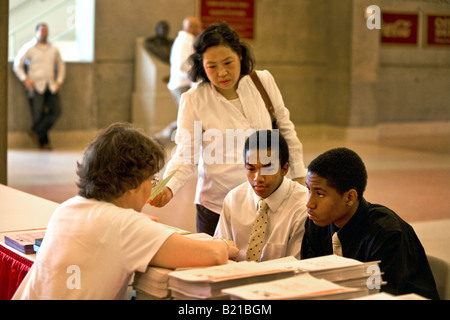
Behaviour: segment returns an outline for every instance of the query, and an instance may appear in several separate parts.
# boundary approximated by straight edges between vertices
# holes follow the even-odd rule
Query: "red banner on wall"
[[[254,38],[254,9],[255,7],[254,0],[200,0],[200,18],[205,28],[214,23],[222,22],[226,22],[238,33],[241,38],[252,39]]]
[[[425,24],[426,29],[425,33],[426,37],[425,44],[432,46],[450,46],[450,15],[437,15],[427,14]]]
[[[418,13],[390,13],[382,12],[381,39],[381,44],[416,45],[418,44]]]

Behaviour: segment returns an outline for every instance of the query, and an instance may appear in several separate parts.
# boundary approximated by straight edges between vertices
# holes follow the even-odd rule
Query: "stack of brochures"
[[[17,234],[13,234],[5,235],[4,240],[5,240],[5,244],[23,253],[28,254],[32,254],[36,253],[34,247],[36,239],[41,239],[44,237],[45,231],[40,232],[36,232]]]
[[[263,264],[279,265],[279,267],[294,271],[296,275],[291,278],[263,283],[256,283],[249,285],[225,289],[222,293],[229,296],[233,299],[338,299],[349,299],[368,295],[379,292],[382,282],[380,270],[377,262],[368,262],[364,263],[356,260],[333,255],[302,260],[298,260],[291,257],[264,262]]]
[[[221,292],[230,296],[234,300],[240,299],[247,300],[291,300],[295,299],[302,300],[336,300],[349,299],[368,295],[368,289],[361,289],[346,287],[337,284],[327,280],[317,278],[308,273],[303,273],[289,278],[263,283],[258,283],[225,289]]]
[[[144,273],[136,272],[135,275],[133,286],[136,293],[136,300],[168,300],[172,299],[171,292],[168,287],[169,274],[176,270],[159,267],[149,266]],[[185,230],[170,226],[164,224],[167,228],[172,229],[178,233],[190,238],[198,240],[212,240],[211,236],[205,233],[191,233]]]
[[[329,255],[315,258],[300,260],[291,257],[287,257],[258,263],[245,261],[237,262],[230,262],[226,265],[178,270],[149,267],[145,273],[136,273],[134,286],[137,299],[180,299],[184,300],[229,299],[350,299],[368,295],[378,293],[382,282],[378,261],[372,262],[363,262],[334,255]],[[199,237],[199,234],[192,234],[193,237]],[[211,239],[207,235],[201,238]]]
[[[371,293],[378,293],[382,282],[382,275],[379,266],[379,261],[363,262],[354,259],[333,255],[328,255],[309,259],[299,260],[291,257],[269,261],[266,263],[278,263],[285,268],[294,270],[298,274],[307,272],[316,278],[328,280],[340,285],[355,288],[369,288]]]
[[[136,291],[136,300],[169,300],[172,298],[168,286],[168,274],[175,270],[171,269],[149,266],[145,273],[136,272],[133,286]]]
[[[175,271],[169,274],[169,287],[172,293],[172,298],[177,299],[187,300],[194,299],[229,299],[229,295],[221,293],[223,289],[246,284],[263,282],[290,277],[294,275],[294,271],[279,266],[275,264],[264,264],[253,262],[242,261],[242,262],[231,263],[224,265],[202,268],[198,268],[179,271]]]

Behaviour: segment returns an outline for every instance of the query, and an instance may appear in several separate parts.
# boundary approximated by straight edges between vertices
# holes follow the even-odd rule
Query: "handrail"
[[[47,14],[52,12],[54,11],[63,5],[72,0],[63,0],[63,1],[56,4],[50,7],[44,11],[33,17],[24,22],[20,25],[8,33],[8,36],[12,36],[19,31],[20,31],[24,29],[30,25],[32,21],[35,21],[39,19]]]
[[[45,16],[54,12],[59,9],[63,6],[74,0],[62,0],[57,3],[52,5],[43,11],[21,23],[19,26],[12,30],[10,30],[8,34],[9,42],[8,56],[10,60],[14,58],[15,53],[16,55],[16,34],[26,28],[29,28],[30,25]],[[57,34],[49,39],[52,43],[53,42],[57,41],[65,37],[69,34],[74,32],[75,28],[72,27],[68,29],[61,33]],[[29,2],[23,2],[14,9],[16,9],[23,6]]]
[[[17,6],[12,7],[10,3],[9,13],[10,13],[17,10],[21,7],[25,5],[29,0],[23,0],[23,1],[16,5]]]
[[[61,39],[62,39],[71,33],[73,33],[76,29],[77,28],[73,27],[66,30],[66,31],[61,33],[54,37],[50,39],[50,42],[55,42],[60,40]]]

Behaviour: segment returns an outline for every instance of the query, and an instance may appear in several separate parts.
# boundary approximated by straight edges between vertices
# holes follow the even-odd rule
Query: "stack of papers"
[[[382,282],[377,261],[364,263],[356,260],[333,255],[329,255],[310,259],[298,260],[293,257],[282,258],[258,263],[245,261],[237,262],[231,262],[225,265],[198,268],[180,269],[174,270],[154,267],[150,266],[145,273],[136,273],[134,286],[137,299],[181,299],[185,300],[228,299],[350,299],[378,293]],[[211,236],[204,234],[191,234],[189,237],[201,240],[210,240]]]
[[[379,292],[382,280],[378,262],[368,262],[364,263],[356,260],[335,255],[329,255],[308,259],[300,260],[290,257],[268,261],[260,264],[275,265],[282,269],[290,270],[294,272],[295,276],[285,279],[263,283],[255,283],[250,285],[228,288],[222,291],[223,294],[228,295],[233,299],[247,299],[251,300],[258,299],[350,299],[360,297]]]
[[[21,252],[27,254],[32,254],[36,253],[34,247],[36,239],[41,239],[45,236],[45,231],[40,232],[35,232],[29,233],[15,234],[5,235],[4,240],[5,244]]]
[[[367,290],[354,288],[345,287],[323,279],[318,279],[307,273],[302,274],[280,280],[241,286],[225,289],[221,292],[228,295],[233,299],[256,300],[289,300],[296,299],[300,300],[347,299],[364,296],[368,294]]]
[[[136,291],[136,300],[166,300],[171,299],[171,295],[168,286],[168,274],[175,270],[171,269],[149,266],[145,273],[136,272],[133,286]]]
[[[144,273],[136,272],[135,275],[133,286],[136,291],[136,300],[168,300],[172,299],[171,292],[168,287],[168,282],[169,274],[174,271],[173,269],[151,266],[150,265]],[[198,240],[212,240],[211,236],[205,233],[197,233],[191,234],[184,230],[165,225],[169,228],[174,229],[179,233],[184,235],[187,237]]]
[[[178,299],[228,299],[228,295],[223,295],[221,291],[226,288],[258,282],[264,282],[294,276],[294,271],[286,268],[280,267],[275,264],[264,264],[253,262],[241,261],[243,262],[230,263],[225,265],[176,271],[169,274],[169,288],[171,289],[173,298]]]
[[[279,265],[290,270],[294,270],[296,274],[307,272],[316,278],[328,280],[340,285],[356,288],[369,288],[371,293],[378,293],[382,282],[382,275],[379,266],[379,261],[369,262],[361,262],[357,260],[334,255],[328,255],[319,257],[301,260],[289,259],[279,260]],[[276,259],[271,263],[277,263]]]
[[[352,299],[353,300],[429,300],[429,299],[414,293],[399,295],[395,296],[385,292],[380,292],[382,293],[378,293]]]

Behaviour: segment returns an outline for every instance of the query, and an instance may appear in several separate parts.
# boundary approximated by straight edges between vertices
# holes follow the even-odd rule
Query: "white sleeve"
[[[230,223],[231,208],[230,207],[230,193],[228,193],[224,200],[222,209],[218,223],[215,232],[214,236],[232,240],[234,241],[233,236],[232,229]]]
[[[165,227],[151,220],[149,217],[142,213],[135,212],[131,212],[125,215],[118,235],[121,248],[117,251],[125,253],[123,257],[126,268],[132,272],[136,271],[145,272],[148,265],[154,256],[159,250],[168,237],[174,233],[175,231]]]
[[[25,72],[24,65],[27,59],[27,53],[30,46],[29,44],[24,44],[26,45],[22,46],[14,60],[13,65],[13,70],[19,80],[22,82],[27,78],[27,76]]]
[[[175,140],[177,145],[175,151],[167,165],[164,177],[166,177],[176,170],[177,171],[167,185],[172,191],[174,196],[184,185],[193,174],[198,163],[200,156],[202,137],[202,127],[201,122],[196,120],[194,113],[194,103],[191,95],[186,93],[182,95],[178,114],[177,129]]]

